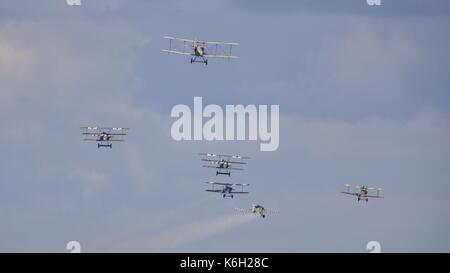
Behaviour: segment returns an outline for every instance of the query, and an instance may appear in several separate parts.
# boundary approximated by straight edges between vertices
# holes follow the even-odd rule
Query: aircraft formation
[[[162,50],[163,53],[190,56],[190,63],[201,63],[208,65],[208,58],[227,59],[229,60],[239,58],[232,54],[233,47],[239,46],[239,43],[231,42],[225,42],[203,41],[195,39],[190,39],[178,38],[170,36],[164,36],[163,39],[169,40],[168,48]],[[216,176],[221,175],[231,177],[231,171],[243,171],[246,164],[250,157],[246,156],[221,154],[203,153],[199,153],[203,164],[202,167],[215,169]],[[124,142],[130,128],[118,127],[84,126],[80,128],[85,141],[97,142],[97,148],[108,148],[112,149],[112,142]],[[249,194],[249,191],[244,190],[251,184],[217,182],[207,181],[206,184],[210,185],[206,192],[218,193],[224,198],[229,197],[234,199],[234,195]],[[384,189],[371,187],[364,185],[355,185],[345,184],[346,190],[340,193],[356,197],[358,201],[367,201],[371,198],[378,199],[383,198],[379,193]],[[274,214],[276,211],[269,210],[258,204],[252,204],[251,208],[234,208],[235,211],[242,214],[253,214],[264,219],[270,214]],[[356,191],[350,191],[352,187]],[[376,193],[370,193],[376,190]]]

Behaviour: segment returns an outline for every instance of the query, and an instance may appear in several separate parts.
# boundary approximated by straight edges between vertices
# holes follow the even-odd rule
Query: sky
[[[68,6],[65,0],[0,0],[0,172],[0,252],[67,252],[66,243],[78,240],[83,252],[370,252],[365,247],[370,240],[380,242],[382,252],[450,252],[450,79],[447,71],[450,64],[450,2],[444,0],[382,0],[382,6],[368,6],[365,0],[324,1],[186,0],[81,0],[81,6]],[[204,104],[280,105],[280,142],[277,151],[261,152],[259,141],[175,141],[170,135],[172,107],[181,103],[192,107],[195,96],[202,96]],[[211,59],[207,65],[190,63],[188,57],[163,54],[160,50],[168,46],[163,35],[192,39],[231,41],[241,44],[232,50],[239,58],[231,61]],[[201,167],[199,152],[241,154],[251,156],[245,171],[232,173],[231,177],[216,177],[214,170]],[[94,143],[83,142],[79,127],[88,125],[131,127],[126,143],[113,144],[113,149],[98,149]],[[248,183],[250,194],[229,199],[205,192],[205,181]],[[384,199],[360,203],[354,198],[340,194],[347,182],[384,188]],[[233,207],[248,208],[257,203],[277,212],[265,219],[234,214]]]

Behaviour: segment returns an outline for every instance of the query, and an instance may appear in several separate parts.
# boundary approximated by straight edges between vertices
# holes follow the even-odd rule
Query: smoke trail
[[[156,252],[167,251],[181,245],[189,243],[197,240],[204,239],[209,237],[226,231],[249,222],[257,218],[253,215],[224,215],[222,216],[211,219],[195,221],[190,223],[182,224],[174,228],[164,232],[159,235],[149,238],[135,238],[131,241],[125,242],[115,246],[113,251],[118,250],[123,251],[127,250],[134,251]]]
[[[254,215],[226,215],[217,218],[189,223],[165,232],[156,237],[149,239],[149,248],[153,251],[163,251],[194,241],[212,236],[226,231],[251,221],[256,218]]]

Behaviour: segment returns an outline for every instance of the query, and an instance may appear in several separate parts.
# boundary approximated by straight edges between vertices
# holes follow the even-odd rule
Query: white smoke
[[[164,252],[179,246],[185,244],[198,240],[207,238],[211,236],[216,235],[249,222],[257,218],[251,214],[249,215],[225,215],[211,219],[197,221],[180,225],[174,228],[164,232],[159,235],[147,239],[133,240],[135,242],[125,242],[118,247],[117,245],[115,249],[135,251],[141,250],[151,252]]]

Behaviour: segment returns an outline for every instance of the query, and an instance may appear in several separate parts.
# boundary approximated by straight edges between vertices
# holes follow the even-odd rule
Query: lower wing
[[[366,195],[365,197],[372,198],[384,198],[381,196],[367,195]]]
[[[176,54],[188,56],[193,56],[196,54],[185,52],[172,50],[168,50],[164,49],[162,51],[167,53],[171,53]]]
[[[239,57],[232,55],[221,55],[209,54],[205,54],[205,57],[212,58],[216,58],[231,59],[236,59]]]
[[[222,190],[216,190],[206,189],[205,191],[209,192],[222,193]]]
[[[358,193],[345,192],[341,192],[341,193],[355,196],[358,196]]]
[[[253,213],[251,209],[235,208],[234,209],[235,211],[239,213],[248,214]]]

